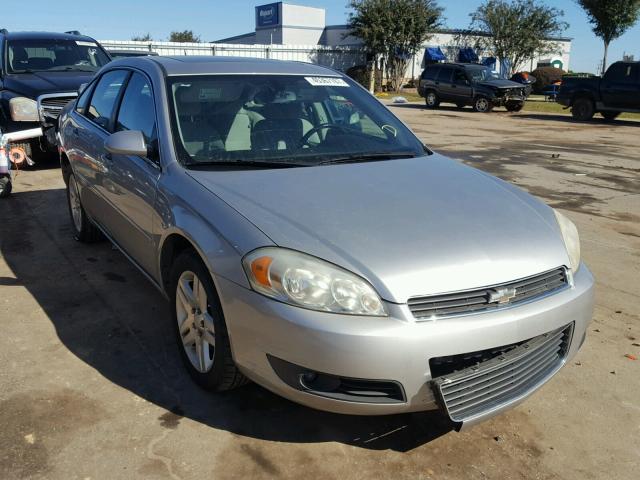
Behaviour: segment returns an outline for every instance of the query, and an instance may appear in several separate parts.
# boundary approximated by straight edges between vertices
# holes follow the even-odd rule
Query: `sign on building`
[[[279,10],[280,3],[275,3],[271,4],[263,5],[256,7],[256,28],[265,27],[274,27],[280,25]]]

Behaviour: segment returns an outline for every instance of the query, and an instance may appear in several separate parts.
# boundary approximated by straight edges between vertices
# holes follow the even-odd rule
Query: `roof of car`
[[[81,40],[95,42],[93,38],[83,35],[53,32],[29,31],[22,31],[20,32],[12,32],[4,33],[5,37],[9,40],[49,39],[60,40]]]
[[[144,61],[157,63],[162,67],[168,76],[177,75],[223,74],[263,74],[339,76],[340,74],[333,70],[313,64],[300,62],[240,57],[190,56],[165,57],[159,56],[134,58],[136,62]],[[127,60],[117,60],[123,63]],[[133,58],[127,61],[134,61]]]

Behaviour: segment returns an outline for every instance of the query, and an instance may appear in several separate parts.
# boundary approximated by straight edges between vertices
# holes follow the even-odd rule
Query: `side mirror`
[[[148,154],[147,146],[142,132],[133,130],[129,131],[121,131],[113,133],[105,140],[104,147],[109,153],[121,155],[126,155],[146,157]]]

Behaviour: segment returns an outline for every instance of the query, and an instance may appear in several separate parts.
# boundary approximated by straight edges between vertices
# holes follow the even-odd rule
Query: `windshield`
[[[94,41],[82,41],[47,39],[26,39],[24,40],[8,40],[8,73],[18,73],[42,71],[64,71],[68,70],[87,71],[96,71],[110,61],[102,49]]]
[[[477,83],[499,78],[498,73],[494,71],[487,67],[468,67],[467,71],[473,82]]]
[[[299,166],[333,162],[412,157],[425,154],[425,146],[377,100],[349,79],[336,77],[314,77],[275,75],[208,75],[188,77],[169,77],[169,90],[172,97],[172,128],[179,159],[185,165],[232,163],[238,166],[265,165]]]

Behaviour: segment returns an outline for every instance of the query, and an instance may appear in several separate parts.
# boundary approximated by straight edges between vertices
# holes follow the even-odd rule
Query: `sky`
[[[32,0],[28,2],[11,0],[1,0],[2,8],[0,27],[12,30],[42,30],[55,31],[78,30],[99,40],[128,40],[133,36],[148,33],[156,40],[166,40],[172,30],[193,30],[204,42],[254,31],[254,7],[274,0],[112,0],[102,2],[62,0]],[[603,49],[602,43],[592,32],[586,16],[573,0],[542,0],[547,4],[564,11],[564,20],[571,25],[564,35],[573,38],[570,68],[575,71],[595,72],[602,57]],[[445,27],[450,28],[466,28],[469,24],[469,15],[483,0],[438,0],[445,9]],[[348,16],[347,0],[289,0],[288,3],[326,8],[327,24],[345,24]],[[640,59],[640,22],[610,46],[609,62],[621,59],[624,53],[635,55],[636,59]]]

